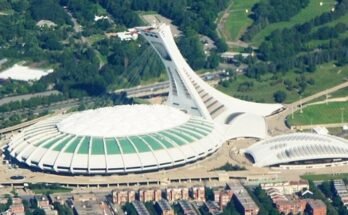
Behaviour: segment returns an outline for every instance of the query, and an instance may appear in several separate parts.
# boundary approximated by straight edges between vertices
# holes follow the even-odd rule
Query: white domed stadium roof
[[[108,107],[80,112],[70,116],[57,123],[58,130],[62,132],[77,135],[88,136],[111,137],[119,137],[145,134],[172,128],[182,124],[189,120],[190,116],[178,110],[168,106],[156,105],[135,105],[130,108],[130,106],[125,105],[121,106]]]
[[[206,120],[199,117],[190,116],[172,107],[157,105],[128,105],[124,106],[109,107],[58,116],[47,119],[25,129],[11,140],[7,149],[13,157],[29,166],[58,173],[81,174],[103,174],[148,171],[180,165],[202,158],[216,151],[223,143],[223,138],[217,125],[212,121]]]

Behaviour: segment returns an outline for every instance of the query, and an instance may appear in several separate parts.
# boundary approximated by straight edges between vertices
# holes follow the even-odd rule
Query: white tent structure
[[[348,157],[348,141],[344,139],[333,136],[310,133],[294,133],[274,137],[263,140],[253,145],[246,149],[245,153],[251,156],[255,166],[262,167],[269,166],[273,166],[292,163],[299,165],[309,163],[321,163],[327,161],[330,163],[333,161],[342,159],[347,161]]]

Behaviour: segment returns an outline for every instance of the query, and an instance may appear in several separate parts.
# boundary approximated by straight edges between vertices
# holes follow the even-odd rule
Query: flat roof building
[[[307,207],[306,209],[309,215],[326,215],[327,213],[327,208],[324,202],[320,200],[309,200],[307,203]]]
[[[213,215],[217,215],[222,213],[222,209],[219,206],[215,201],[208,201],[204,202],[204,207],[209,214]]]
[[[174,215],[174,211],[172,207],[170,205],[168,201],[164,199],[160,199],[162,200],[157,201],[155,207],[156,205],[156,208],[160,215]]]
[[[198,215],[197,213],[189,201],[185,200],[182,200],[178,201],[178,203],[184,215]]]
[[[251,197],[247,191],[238,180],[233,182],[227,183],[228,188],[233,192],[233,196],[232,197],[234,201],[235,201],[238,208],[243,214],[248,215],[257,215],[259,211],[259,208]]]
[[[270,188],[272,188],[276,189],[280,192],[286,195],[290,195],[295,193],[300,192],[304,190],[309,190],[309,186],[308,181],[304,180],[300,180],[298,181],[291,181],[281,182],[267,183],[263,183],[260,185],[262,189],[267,190]]]

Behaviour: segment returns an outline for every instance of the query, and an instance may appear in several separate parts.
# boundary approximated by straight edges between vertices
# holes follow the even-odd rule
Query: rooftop
[[[85,136],[110,137],[121,137],[144,134],[151,133],[179,126],[189,120],[190,116],[174,108],[162,105],[132,105],[132,107],[125,105],[121,106],[107,107],[75,113],[67,117],[57,124],[59,131],[70,134]]]

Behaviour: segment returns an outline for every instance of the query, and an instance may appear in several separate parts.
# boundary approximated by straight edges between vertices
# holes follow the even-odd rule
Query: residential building
[[[146,208],[143,202],[136,200],[132,202],[132,204],[134,207],[138,215],[150,215],[149,211]]]
[[[162,199],[158,201],[157,200],[155,207],[156,208],[160,215],[174,215],[174,211],[167,200],[163,199]]]
[[[122,205],[128,202],[133,202],[135,199],[135,191],[131,190],[114,190],[112,193],[113,203],[119,204]]]
[[[177,188],[167,188],[166,191],[167,200],[170,202],[173,202],[179,200],[188,200],[189,198],[189,192],[188,188],[184,187],[181,187]]]
[[[10,205],[8,212],[7,210],[7,215],[14,215],[12,214],[19,215],[23,215],[25,214],[25,210],[24,206],[22,202],[22,199],[18,198],[13,198],[12,201],[12,205]]]
[[[254,201],[250,196],[247,191],[241,184],[239,181],[233,181],[235,182],[228,183],[227,186],[232,192],[233,190],[233,195],[232,197],[235,202],[238,209],[241,212],[245,215],[257,215],[259,211],[259,208]]]
[[[308,190],[309,189],[309,185],[307,181],[305,180],[301,180],[297,181],[291,181],[283,182],[265,183],[261,184],[261,188],[265,190],[267,190],[270,188],[274,188],[286,195],[290,195],[304,190]]]
[[[143,202],[154,201],[159,201],[162,197],[162,193],[160,189],[156,188],[152,189],[143,189],[139,190],[139,200]]]
[[[48,199],[47,196],[43,195],[39,196],[35,196],[35,198],[37,202],[37,206],[42,209],[50,208],[50,204]]]
[[[221,213],[222,213],[222,209],[220,207],[217,203],[218,202],[212,201],[208,201],[204,203],[204,209],[212,215],[217,215]]]
[[[310,200],[306,202],[308,203],[307,204],[306,211],[307,211],[309,215],[326,215],[327,213],[327,208],[325,204],[325,203],[320,200]]]
[[[345,207],[348,207],[348,191],[346,186],[343,180],[334,180],[334,186],[337,194],[340,198],[342,202]]]
[[[217,202],[221,209],[222,209],[227,206],[228,203],[230,202],[233,195],[233,191],[231,190],[215,190],[214,193],[214,198],[215,202]]]
[[[197,215],[197,213],[191,204],[186,200],[182,200],[178,201],[180,207],[184,215]]]
[[[206,202],[205,201],[205,187],[203,186],[195,186],[191,188],[191,192],[190,193],[192,198],[196,201]]]

